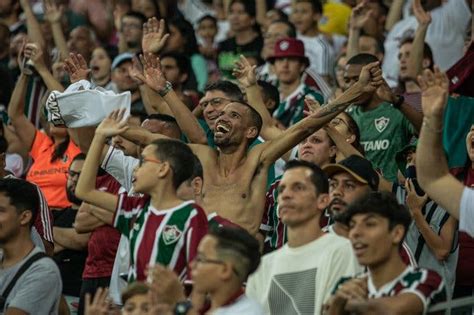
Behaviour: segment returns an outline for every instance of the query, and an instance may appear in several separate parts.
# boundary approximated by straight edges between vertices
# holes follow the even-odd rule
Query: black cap
[[[346,172],[350,174],[358,181],[365,184],[368,184],[374,191],[378,191],[379,179],[379,175],[375,171],[372,166],[371,162],[364,158],[356,155],[352,155],[336,164],[330,164],[326,165],[323,169],[329,177],[337,173]]]

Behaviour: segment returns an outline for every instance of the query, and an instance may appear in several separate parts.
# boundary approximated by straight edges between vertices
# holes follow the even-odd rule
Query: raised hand
[[[152,53],[157,54],[163,49],[170,34],[165,32],[165,22],[162,18],[159,22],[155,17],[151,18],[145,23],[144,22],[143,26],[142,49],[144,53]]]
[[[85,310],[84,315],[108,315],[108,308],[109,304],[107,298],[108,300],[108,289],[98,288],[91,302],[91,296],[88,292],[85,297]]]
[[[383,84],[384,80],[382,76],[382,71],[380,68],[380,62],[374,62],[364,66],[361,71],[358,82],[362,88],[363,92],[370,93],[375,91],[379,86]]]
[[[163,74],[161,68],[160,60],[151,53],[146,53],[148,54],[140,55],[140,60],[142,64],[143,68],[143,75],[140,79],[148,85],[152,89],[158,93],[164,89],[166,85],[166,79]]]
[[[442,117],[445,107],[447,103],[447,99],[449,94],[449,80],[446,75],[447,74],[441,72],[438,67],[435,67],[434,73],[428,69],[424,70],[423,74],[418,76],[418,82],[422,91],[422,108],[424,116],[433,116]]]
[[[407,191],[406,202],[409,210],[412,216],[413,217],[417,216],[422,215],[422,211],[423,207],[427,201],[429,196],[425,193],[423,196],[419,196],[416,192],[413,182],[411,179],[407,179],[405,183],[406,191]]]
[[[321,108],[321,104],[318,101],[311,97],[306,96],[304,100],[304,103],[308,110],[304,110],[304,115],[307,116],[311,115],[315,113]]]
[[[143,70],[141,65],[140,62],[136,56],[134,56],[134,57],[132,60],[132,67],[130,71],[129,72],[130,76],[139,84],[141,84],[145,83],[145,78],[143,74]]]
[[[126,131],[130,127],[127,125],[128,119],[123,119],[125,114],[125,109],[121,109],[119,110],[115,110],[110,113],[99,125],[94,133],[107,137],[111,137],[120,134]]]
[[[52,24],[60,21],[63,14],[64,8],[63,6],[58,7],[54,1],[52,0],[45,0],[43,1],[43,5],[45,12],[45,17],[48,22]]]
[[[24,57],[31,60],[31,62],[36,69],[38,70],[46,68],[46,67],[44,59],[43,51],[40,45],[33,43],[29,43],[25,45],[24,50]]]
[[[87,80],[89,75],[91,71],[88,67],[86,62],[82,55],[70,53],[68,58],[65,59],[64,64],[64,69],[69,75],[71,83],[77,82],[81,80]]]
[[[414,0],[412,5],[413,11],[414,14],[419,24],[423,26],[428,26],[431,22],[431,16],[430,12],[426,12],[423,7],[421,3],[421,0]]]
[[[257,82],[255,70],[256,69],[256,65],[252,66],[246,58],[242,55],[240,55],[240,60],[235,63],[235,66],[233,70],[233,74],[237,79],[240,83],[242,85],[245,87],[249,87],[256,84]]]
[[[157,302],[161,304],[174,305],[178,302],[185,300],[184,288],[180,282],[178,277],[174,271],[158,264],[148,268],[147,274],[149,285],[152,291],[157,299]]]
[[[364,0],[355,7],[352,11],[350,19],[350,28],[355,29],[362,29],[367,22],[371,17],[373,10],[369,10],[367,6],[368,2],[368,0]]]

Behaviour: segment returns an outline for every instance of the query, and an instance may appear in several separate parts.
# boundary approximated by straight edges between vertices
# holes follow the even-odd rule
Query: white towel
[[[69,128],[77,128],[97,125],[113,110],[125,108],[126,112],[124,119],[128,117],[130,113],[131,101],[131,95],[128,91],[123,93],[117,94],[99,87],[91,89],[91,82],[82,80],[69,86],[64,92],[52,91],[46,103],[46,108],[48,112],[48,121],[53,123],[56,126],[65,126]]]

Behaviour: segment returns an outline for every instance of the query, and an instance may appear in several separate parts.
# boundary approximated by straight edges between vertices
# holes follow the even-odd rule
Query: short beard
[[[336,222],[343,223],[345,222],[346,212],[348,205],[338,198],[336,198],[330,203],[328,207],[329,211],[329,214],[332,220]],[[338,204],[341,205],[345,207],[345,210],[343,211],[332,211],[331,209],[333,205],[336,200],[340,203]]]

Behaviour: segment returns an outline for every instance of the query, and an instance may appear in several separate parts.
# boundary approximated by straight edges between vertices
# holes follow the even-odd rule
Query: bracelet
[[[429,131],[436,133],[442,133],[443,131],[443,126],[441,125],[442,126],[438,129],[433,128],[430,123],[428,118],[426,117],[424,117],[423,120],[422,127],[428,130]]]
[[[403,103],[404,103],[405,99],[403,95],[397,95],[398,99],[397,101],[393,103],[393,107],[397,109],[399,109]]]
[[[164,89],[163,89],[158,92],[161,97],[164,97],[167,93],[168,95],[168,92],[172,90],[172,85],[168,80],[165,85]]]

